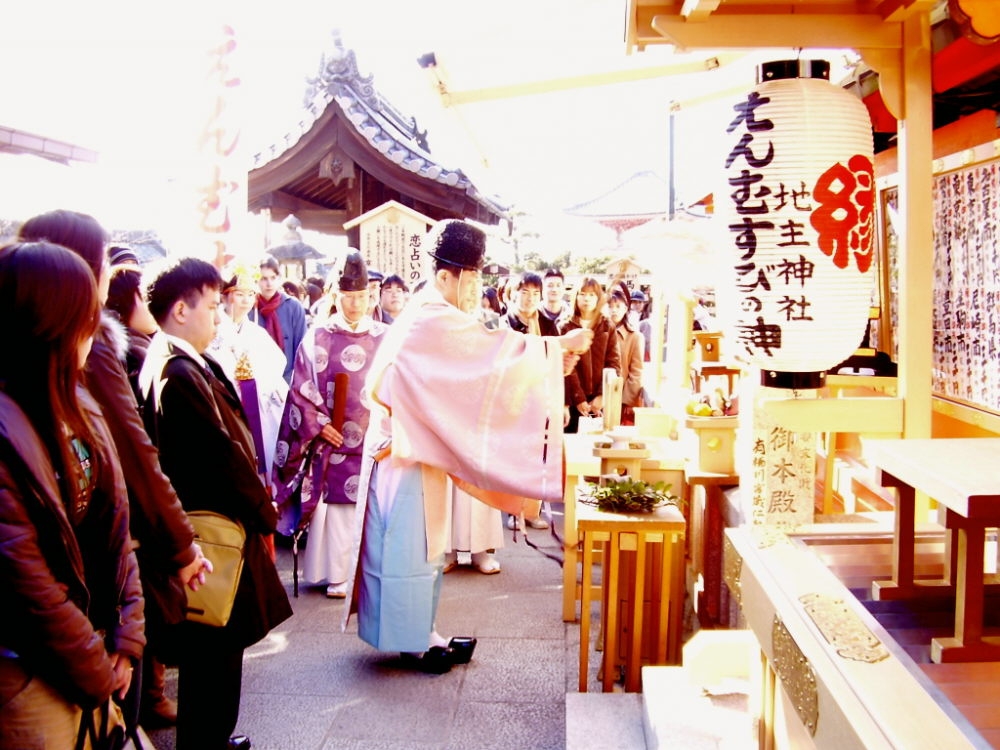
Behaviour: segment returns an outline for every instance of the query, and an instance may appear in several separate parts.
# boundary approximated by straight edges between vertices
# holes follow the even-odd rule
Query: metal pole
[[[679,104],[675,101],[670,101],[669,106],[668,131],[669,157],[668,168],[668,220],[673,220],[675,215],[676,194],[675,187],[675,114],[679,109]]]

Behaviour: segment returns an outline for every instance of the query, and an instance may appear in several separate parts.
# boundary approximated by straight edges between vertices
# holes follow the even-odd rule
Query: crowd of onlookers
[[[595,277],[583,276],[570,288],[563,273],[556,267],[539,272],[527,271],[517,276],[503,279],[494,287],[484,288],[481,314],[487,326],[506,325],[516,330],[541,335],[557,335],[574,327],[589,327],[604,336],[609,329],[616,333],[612,340],[617,346],[595,344],[591,346],[589,360],[578,363],[575,374],[566,379],[566,431],[574,432],[580,416],[598,415],[603,411],[600,399],[596,402],[602,383],[591,381],[606,368],[612,368],[624,381],[621,424],[633,424],[635,406],[643,405],[642,382],[642,363],[648,361],[651,339],[649,299],[645,292],[618,279],[604,285]]]
[[[177,748],[247,748],[250,740],[233,734],[238,719],[243,652],[293,613],[275,567],[274,532],[305,543],[302,577],[334,599],[352,598],[358,523],[355,505],[376,492],[371,462],[363,469],[373,398],[389,399],[366,377],[392,327],[416,331],[421,310],[457,326],[456,311],[482,321],[475,342],[485,357],[524,362],[542,405],[547,397],[537,365],[550,360],[563,381],[562,429],[572,431],[603,413],[603,376],[609,367],[623,379],[620,421],[630,425],[635,407],[643,405],[642,370],[649,335],[643,328],[644,293],[586,276],[569,291],[560,271],[528,272],[481,289],[482,237],[461,222],[438,234],[434,276],[412,289],[400,276],[371,270],[355,250],[331,279],[285,280],[275,258],[221,270],[194,257],[173,261],[152,275],[126,246],[109,247],[105,230],[91,216],[59,209],[33,218],[0,247],[0,310],[12,334],[0,368],[0,578],[9,612],[0,625],[0,748],[70,747],[90,732],[177,724]],[[440,571],[446,573],[466,558],[484,575],[501,572],[494,551],[503,544],[502,508],[509,510],[508,527],[547,528],[549,521],[503,499],[490,504],[458,474],[442,479],[449,497]],[[190,621],[185,615],[185,590],[196,591],[213,572],[186,514],[209,510],[240,522],[245,531],[244,566],[230,619],[221,627]],[[431,640],[412,657],[419,668],[442,671],[471,658],[475,639],[440,640],[431,622]],[[164,665],[178,667],[178,701],[164,694]],[[552,340],[552,346],[529,346],[503,329]],[[438,357],[472,358],[473,354],[444,350]]]

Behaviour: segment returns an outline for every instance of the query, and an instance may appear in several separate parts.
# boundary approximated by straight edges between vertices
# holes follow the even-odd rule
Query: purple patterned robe
[[[318,502],[337,504],[356,503],[364,437],[369,421],[369,409],[363,390],[366,375],[386,329],[386,325],[367,319],[361,331],[353,332],[346,328],[341,316],[334,316],[323,325],[310,328],[297,351],[291,384],[276,444],[273,475],[279,512],[278,532],[293,534],[300,519],[311,515]],[[344,443],[339,449],[317,437],[324,425],[332,422],[335,394],[335,375],[346,372],[349,376],[343,429]],[[301,501],[293,493],[301,481]],[[306,467],[306,458],[313,442],[314,452]]]

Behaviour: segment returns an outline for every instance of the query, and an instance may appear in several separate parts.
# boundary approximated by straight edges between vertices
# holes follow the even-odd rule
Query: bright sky
[[[217,0],[180,0],[166,5],[107,0],[88,3],[37,0],[5,8],[0,34],[0,124],[73,143],[100,152],[100,166],[65,169],[23,157],[0,157],[0,204],[5,218],[22,218],[58,204],[91,211],[108,226],[142,226],[184,221],[167,206],[187,202],[189,175],[203,168],[193,143],[207,118],[211,95],[204,87],[205,52],[217,39],[220,19],[234,25],[239,46],[236,61],[242,84],[230,106],[242,108],[242,142],[249,151],[263,148],[297,124],[307,77],[316,73],[322,51],[331,47],[331,30],[340,27],[345,45],[355,50],[362,73],[373,73],[375,85],[392,103],[428,129],[432,153],[446,165],[460,167],[485,191],[526,208],[560,209],[595,198],[641,170],[668,172],[667,126],[669,102],[752,82],[753,65],[727,66],[711,73],[442,108],[427,73],[416,65],[417,56],[433,50],[448,75],[451,91],[678,62],[666,46],[626,57],[623,40],[625,13],[623,0],[508,0],[498,7],[467,0],[285,0],[277,5]],[[682,200],[708,184],[716,123],[726,116],[721,99],[713,105],[692,106],[677,116],[677,181]]]

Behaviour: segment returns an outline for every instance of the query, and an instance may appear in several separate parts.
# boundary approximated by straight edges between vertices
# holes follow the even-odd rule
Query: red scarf
[[[269,300],[265,300],[261,295],[257,294],[257,309],[266,331],[278,345],[280,349],[284,352],[284,344],[282,331],[279,318],[277,311],[283,300],[280,292],[276,292]]]

